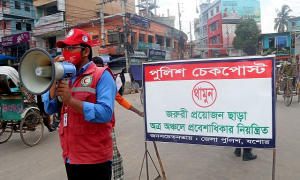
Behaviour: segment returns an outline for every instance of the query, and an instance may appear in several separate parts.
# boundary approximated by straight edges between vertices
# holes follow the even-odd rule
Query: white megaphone
[[[25,53],[21,59],[19,65],[19,74],[21,85],[30,93],[36,95],[40,95],[46,93],[51,87],[53,83],[60,80],[74,77],[76,73],[76,69],[74,65],[70,63],[63,63],[59,62],[55,63],[50,54],[46,51],[42,49],[38,48],[34,48],[25,52]]]

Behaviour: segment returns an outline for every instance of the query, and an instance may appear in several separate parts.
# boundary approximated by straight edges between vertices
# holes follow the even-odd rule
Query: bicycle
[[[294,78],[284,77],[285,80],[286,78],[286,86],[284,96],[284,100],[287,107],[291,105],[290,104],[292,103],[293,94],[291,84],[290,84],[292,79]]]

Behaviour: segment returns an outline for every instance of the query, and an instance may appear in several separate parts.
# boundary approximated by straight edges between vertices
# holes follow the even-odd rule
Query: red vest
[[[61,111],[61,120],[59,132],[61,146],[63,150],[63,157],[65,162],[68,157],[70,160],[70,164],[96,164],[105,162],[111,160],[113,156],[113,146],[111,134],[111,130],[114,122],[114,114],[112,120],[108,123],[93,123],[89,122],[84,119],[84,115],[82,115],[70,107],[66,105],[64,105]],[[110,70],[105,68],[97,68],[95,64],[92,62],[83,75],[78,76],[72,86],[70,82],[69,85],[70,90],[73,97],[82,101],[90,102],[96,104],[96,87],[98,82],[103,74],[104,70],[108,70],[112,74]],[[64,113],[68,114],[67,122],[67,126],[64,128]]]

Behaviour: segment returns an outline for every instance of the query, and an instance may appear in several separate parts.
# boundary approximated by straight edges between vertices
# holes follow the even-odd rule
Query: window
[[[22,30],[22,27],[20,22],[16,22],[16,30]]]
[[[217,44],[217,36],[212,36],[214,37],[210,38],[210,44]]]
[[[94,35],[93,34],[92,39],[99,39],[99,35]]]
[[[214,32],[216,29],[217,28],[216,23],[214,23],[209,26],[210,28],[210,32]]]
[[[213,10],[210,11],[211,17],[213,16]]]
[[[25,10],[26,11],[30,12],[30,4],[25,4],[27,3],[24,4]]]
[[[281,36],[283,37],[276,37],[276,47],[287,47],[287,37],[285,36]]]
[[[31,25],[32,24],[26,23],[26,31],[31,31],[32,30]]]
[[[276,38],[272,37],[270,38],[269,39],[269,48],[274,48],[275,46],[275,39]]]
[[[149,43],[153,43],[153,36],[148,35],[148,41]]]
[[[143,34],[139,34],[139,41],[144,42],[145,39],[145,35]]]
[[[15,1],[15,9],[19,9],[20,11],[21,7],[21,3],[17,1]]]
[[[296,26],[296,22],[294,21],[292,22],[291,23],[292,28],[293,27]]]
[[[8,1],[4,0],[3,0],[2,4],[3,2],[3,7],[7,7],[7,2]]]
[[[221,12],[219,10],[219,6],[217,6],[216,9],[216,13]]]

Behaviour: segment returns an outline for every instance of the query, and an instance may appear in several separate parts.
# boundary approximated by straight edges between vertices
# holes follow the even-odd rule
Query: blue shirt
[[[108,71],[104,71],[101,78],[100,79],[97,84],[96,89],[96,95],[97,97],[96,104],[88,102],[83,101],[83,112],[85,120],[89,122],[100,123],[108,123],[112,118],[114,106],[115,99],[117,92],[116,84],[113,78],[109,72]],[[56,98],[50,100],[50,96],[49,91],[43,96],[45,111],[48,114],[52,114],[57,112]],[[89,66],[92,62],[89,62],[81,68],[73,79],[71,84],[72,86],[74,82],[77,77],[85,72]]]

